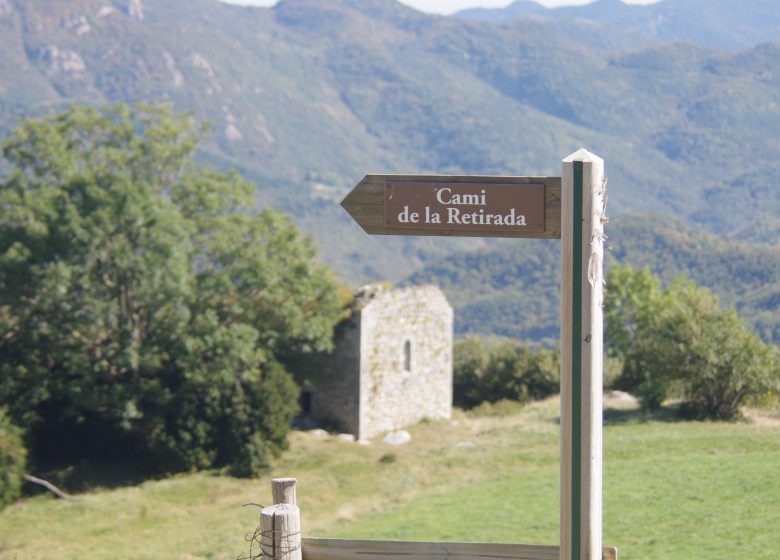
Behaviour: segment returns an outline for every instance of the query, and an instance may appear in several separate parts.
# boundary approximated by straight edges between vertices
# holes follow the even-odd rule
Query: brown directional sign
[[[392,229],[449,229],[504,232],[524,231],[540,233],[544,232],[544,202],[545,186],[541,184],[526,184],[522,185],[442,182],[404,182],[386,181],[384,193],[384,209],[385,227]]]
[[[552,238],[560,238],[561,179],[557,177],[434,176],[430,175],[367,175],[342,202],[342,206],[369,234]]]

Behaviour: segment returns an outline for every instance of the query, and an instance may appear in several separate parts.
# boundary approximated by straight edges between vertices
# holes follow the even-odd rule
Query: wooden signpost
[[[602,560],[602,378],[603,229],[606,198],[602,159],[583,149],[563,159],[563,177],[504,177],[393,175],[367,175],[343,200],[342,205],[368,234],[503,237],[561,239],[561,445],[560,560]]]

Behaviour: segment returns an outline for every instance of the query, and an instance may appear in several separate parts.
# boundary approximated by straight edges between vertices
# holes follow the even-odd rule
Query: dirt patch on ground
[[[776,411],[770,411],[762,409],[747,408],[744,412],[745,419],[749,422],[758,426],[780,429],[780,413]]]

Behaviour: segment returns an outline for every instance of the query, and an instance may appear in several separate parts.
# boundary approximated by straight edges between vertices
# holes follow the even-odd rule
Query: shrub
[[[560,353],[559,349],[538,348],[529,352],[527,365],[521,378],[527,389],[528,396],[533,399],[540,400],[558,393],[560,389]]]
[[[455,343],[453,351],[453,401],[455,405],[467,409],[477,406],[482,400],[481,381],[485,374],[488,364],[488,348],[481,338],[473,336],[468,336]]]
[[[3,409],[0,409],[0,510],[11,503],[20,496],[22,484],[26,466],[26,450],[23,444],[22,435],[22,430],[13,425]]]
[[[735,311],[721,309],[716,298],[706,290],[698,289],[691,283],[686,282],[671,287],[676,293],[681,310],[673,329],[677,344],[671,357],[677,365],[677,379],[682,385],[688,411],[693,417],[726,420],[737,417],[741,407],[749,397],[770,394],[777,394],[780,389],[780,364],[777,347],[763,343],[737,315]]]
[[[504,339],[499,339],[486,342],[476,337],[470,336],[456,343],[454,350],[454,401],[456,405],[468,409],[479,405],[484,402],[493,403],[503,400],[524,402],[533,399],[542,399],[559,392],[559,353],[557,349],[533,348],[520,342]]]
[[[396,462],[397,458],[396,454],[394,453],[387,453],[383,455],[379,458],[379,462],[385,464],[391,464]]]
[[[517,401],[503,399],[492,403],[486,401],[471,409],[468,413],[470,416],[479,417],[508,417],[516,414],[522,409],[522,405]]]
[[[604,355],[603,372],[603,385],[605,390],[614,389],[619,389],[616,385],[621,375],[624,365],[623,361],[620,357],[610,356],[608,353]]]
[[[658,408],[671,391],[679,393],[686,400],[682,410],[687,417],[727,420],[738,416],[740,408],[750,397],[777,394],[780,389],[780,361],[777,348],[763,343],[733,311],[722,308],[717,298],[708,290],[697,287],[691,280],[679,279],[663,290],[659,280],[646,272],[635,272],[629,267],[619,267],[610,273],[606,304],[607,328],[607,348],[610,355],[623,360],[624,367],[615,387],[636,393],[645,409]]]

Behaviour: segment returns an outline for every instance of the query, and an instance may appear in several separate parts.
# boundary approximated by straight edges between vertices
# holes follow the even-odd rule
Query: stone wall
[[[311,415],[313,419],[330,424],[346,433],[359,434],[360,354],[360,313],[354,313],[351,317],[339,325],[336,334],[336,345],[328,371],[317,383],[311,398]]]

